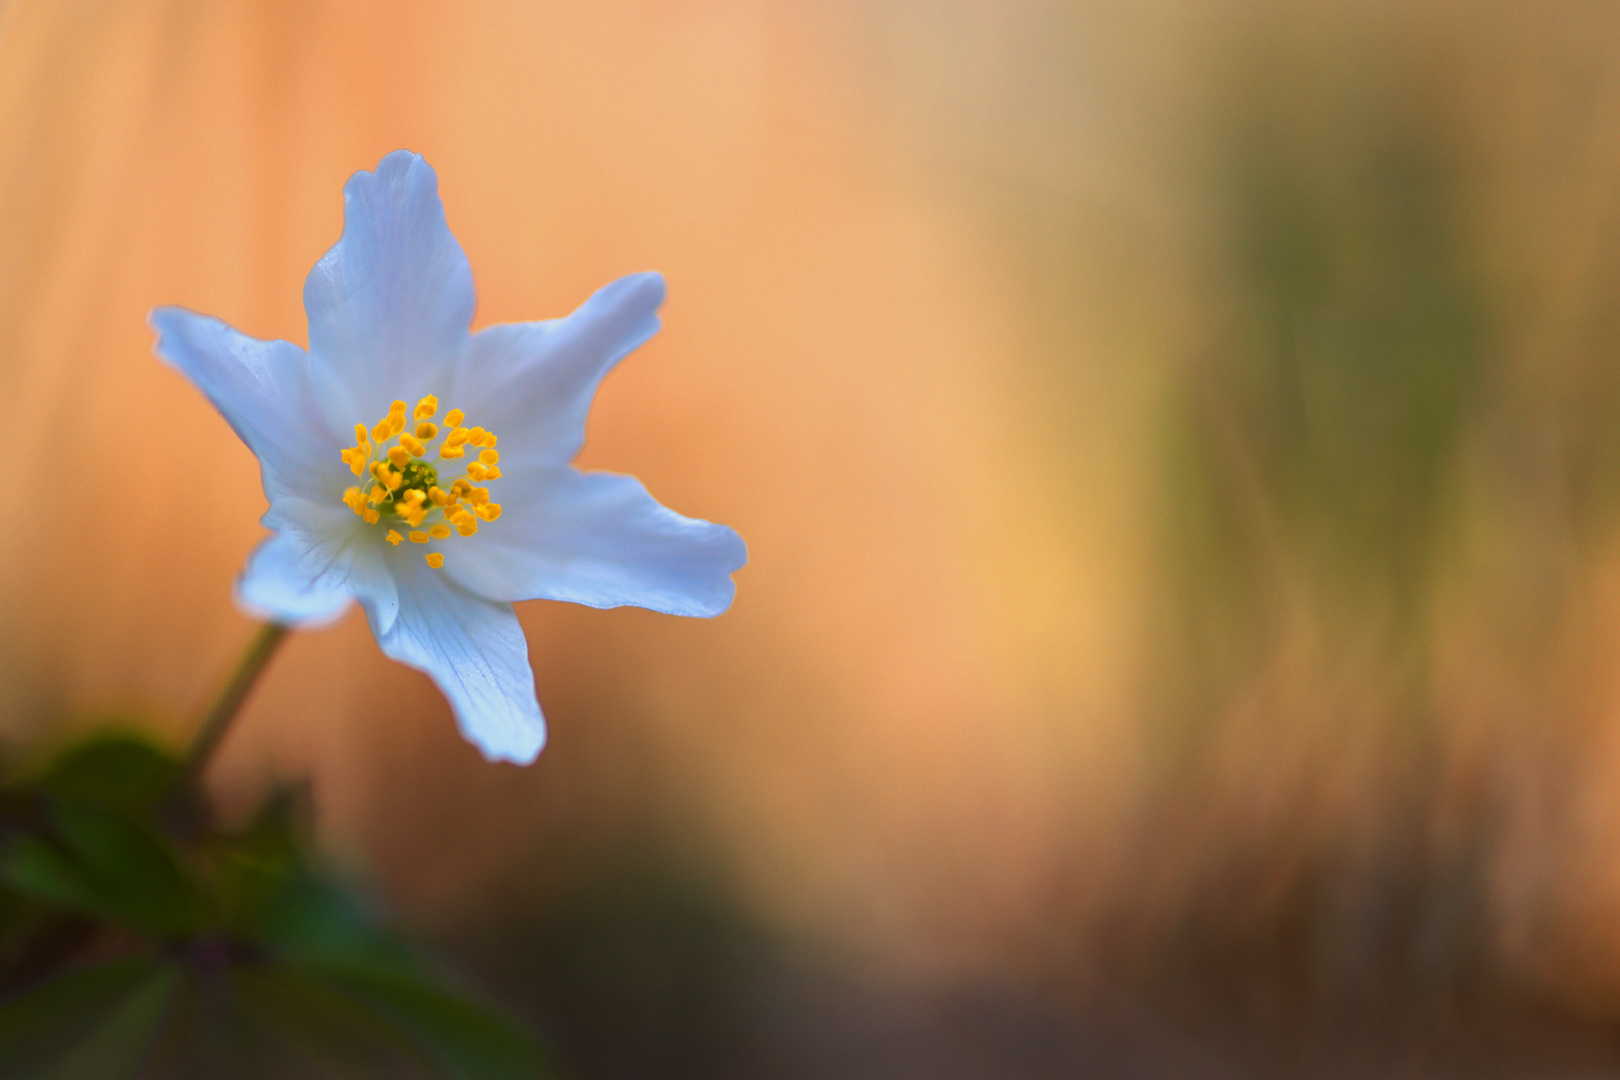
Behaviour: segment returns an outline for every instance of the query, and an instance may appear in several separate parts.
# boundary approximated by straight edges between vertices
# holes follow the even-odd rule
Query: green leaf
[[[284,879],[275,893],[266,896],[253,913],[253,921],[245,926],[248,937],[288,963],[331,963],[361,966],[409,967],[413,955],[396,936],[388,932],[350,892],[302,867],[299,872]]]
[[[144,958],[123,960],[64,974],[0,1005],[0,1074],[11,1080],[125,1080],[136,1074],[162,1023],[179,976],[174,962]]]
[[[0,854],[0,879],[14,889],[43,901],[89,914],[163,938],[178,937],[197,928],[202,914],[201,900],[168,844],[147,826],[116,811],[82,803],[53,801],[45,811],[55,845],[27,832],[14,837]]]
[[[448,1080],[533,1080],[546,1074],[537,1045],[524,1031],[484,1007],[417,974],[402,969],[360,965],[323,964],[304,967],[310,976],[374,1011]]]
[[[413,1067],[421,1053],[372,1010],[312,977],[279,965],[240,967],[231,976],[232,989],[242,1008],[272,1040],[289,1048],[306,1066],[299,1075],[308,1075],[313,1067],[322,1076],[399,1078],[420,1075],[420,1068]]]
[[[179,762],[165,750],[135,733],[114,732],[100,734],[89,740],[71,745],[50,762],[36,781],[38,788],[68,801],[133,812],[150,810],[167,794],[179,768]]]

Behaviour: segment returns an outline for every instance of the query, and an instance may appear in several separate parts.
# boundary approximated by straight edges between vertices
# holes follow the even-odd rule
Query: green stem
[[[262,624],[242,655],[222,689],[207,711],[186,754],[180,778],[181,783],[188,787],[198,781],[208,765],[258,678],[288,633],[288,627],[272,622]]]

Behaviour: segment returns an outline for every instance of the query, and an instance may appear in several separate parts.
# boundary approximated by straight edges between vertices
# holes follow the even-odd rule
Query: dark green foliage
[[[387,930],[355,897],[314,866],[292,796],[275,798],[247,829],[228,834],[207,828],[195,802],[176,786],[180,762],[143,739],[120,735],[98,737],[69,748],[44,767],[10,782],[0,794],[0,1009],[0,1076],[72,1080],[243,1077],[397,1077],[510,1080],[551,1075],[530,1038],[511,1023],[443,983],[401,938]]]

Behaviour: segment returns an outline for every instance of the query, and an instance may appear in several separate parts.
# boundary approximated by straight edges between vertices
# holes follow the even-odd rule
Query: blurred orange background
[[[0,361],[8,375],[8,466],[21,512],[0,537],[0,722],[14,746],[36,746],[104,716],[139,716],[177,737],[251,630],[230,604],[230,582],[262,533],[256,464],[202,397],[151,356],[146,310],[176,302],[260,336],[305,342],[302,277],[340,233],[343,180],[401,146],[427,157],[479,287],[478,324],[560,316],[618,275],[657,268],[670,282],[664,330],[604,383],[581,464],[637,474],[667,506],[735,527],[750,544],[734,609],[711,623],[535,603],[520,607],[552,743],[532,769],[488,765],[461,740],[430,682],[381,658],[359,614],[286,647],[214,770],[221,799],[243,808],[274,782],[311,778],[323,843],[409,923],[458,943],[539,916],[613,851],[654,849],[723,897],[733,916],[894,994],[971,984],[1015,987],[1018,1001],[1088,1016],[1120,994],[1180,1032],[1235,1010],[1270,1039],[1314,1008],[1354,1028],[1363,996],[1399,1013],[1487,984],[1538,1032],[1620,1018],[1620,875],[1615,874],[1620,425],[1618,12],[1600,3],[1291,3],[1256,0],[596,3],[14,0],[0,18]]]

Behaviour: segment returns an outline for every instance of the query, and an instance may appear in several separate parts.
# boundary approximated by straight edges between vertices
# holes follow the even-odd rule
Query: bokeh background
[[[0,541],[0,729],[9,748],[45,747],[106,717],[134,717],[177,740],[252,628],[230,605],[230,582],[261,534],[256,463],[199,395],[150,356],[149,307],[183,303],[257,335],[303,342],[302,276],[340,233],[342,181],[400,146],[427,156],[480,290],[476,324],[559,316],[619,274],[659,268],[671,284],[663,332],[604,383],[582,464],[635,473],[669,506],[738,528],[751,546],[733,610],[711,623],[535,603],[521,608],[552,743],[533,768],[488,765],[462,741],[429,681],[380,657],[359,614],[284,649],[210,778],[222,805],[244,815],[272,784],[309,780],[323,849],[399,920],[539,1030],[581,1077],[1596,1076],[1620,1068],[1620,32],[1620,8],[1594,0],[523,0],[10,0],[0,11],[0,363],[10,515]]]

